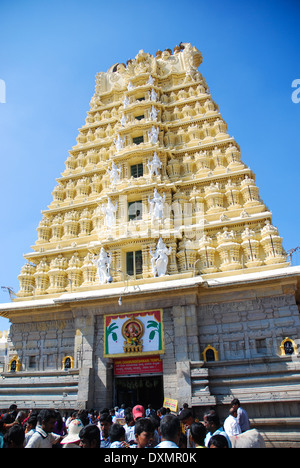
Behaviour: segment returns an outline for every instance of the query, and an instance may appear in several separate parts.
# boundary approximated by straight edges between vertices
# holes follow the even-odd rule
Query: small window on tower
[[[136,202],[132,202],[128,203],[128,219],[129,221],[133,220],[133,221],[142,219],[142,201],[134,201]]]
[[[137,145],[138,145],[144,142],[144,139],[143,134],[142,136],[134,137],[133,139],[133,143]]]
[[[143,165],[142,163],[140,164],[132,165],[131,168],[131,177],[138,178],[143,176]]]
[[[134,251],[132,252],[127,252],[126,255],[126,270],[128,275],[130,276],[137,277],[138,275],[142,275],[143,271],[142,251]]]

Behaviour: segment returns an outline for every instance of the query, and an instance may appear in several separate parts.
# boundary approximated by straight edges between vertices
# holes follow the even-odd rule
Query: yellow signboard
[[[163,407],[168,408],[173,412],[177,412],[178,405],[178,401],[173,399],[167,398],[164,399]]]

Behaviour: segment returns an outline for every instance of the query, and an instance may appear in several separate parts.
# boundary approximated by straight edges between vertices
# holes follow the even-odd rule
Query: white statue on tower
[[[133,89],[133,85],[130,80],[127,87],[128,92],[129,91]]]
[[[110,197],[108,197],[108,201],[106,206],[104,205],[102,205],[102,211],[105,215],[106,219],[106,225],[107,227],[111,227],[115,225],[116,223],[116,219],[117,203],[114,205],[111,201]]]
[[[159,174],[158,170],[161,169],[162,165],[162,163],[158,157],[156,152],[154,152],[154,155],[152,161],[148,160],[147,166],[149,170],[149,173],[151,177],[155,175],[158,176]]]
[[[107,170],[108,173],[110,178],[110,182],[113,186],[119,183],[120,181],[121,173],[121,169],[120,164],[118,168],[114,161],[113,160],[112,164],[112,168]]]
[[[153,121],[157,121],[158,111],[153,105],[150,112],[150,119]]]
[[[149,195],[148,200],[148,201],[150,205],[150,214],[152,221],[160,219],[163,219],[164,204],[166,197],[164,192],[162,197],[158,192],[156,188],[155,187],[152,200],[151,200]]]
[[[107,254],[107,253],[103,247],[102,246],[99,255],[97,259],[94,258],[93,261],[97,266],[97,271],[99,278],[100,285],[101,284],[110,283],[113,281],[111,275],[110,271],[111,261],[111,256]]]
[[[157,101],[157,93],[153,90],[155,89],[151,89],[151,91],[149,91],[149,97],[150,101]]]
[[[149,142],[153,143],[151,144],[156,144],[158,142],[159,128],[155,128],[153,125],[152,128],[148,133]]]
[[[125,141],[122,137],[118,134],[116,139],[113,140],[115,145],[116,145],[116,148],[118,152],[122,150],[120,149],[123,149]]]
[[[122,127],[125,127],[127,123],[128,117],[123,114],[125,113],[123,113],[121,118],[120,121]]]
[[[152,257],[151,261],[152,267],[152,272],[154,277],[159,276],[157,277],[163,276],[166,274],[168,262],[168,257],[171,253],[173,247],[167,248],[165,245],[161,237],[159,238],[155,252],[153,253],[151,247],[150,250],[150,254]]]
[[[129,99],[126,95],[123,101],[123,105],[125,109],[127,108],[130,103]]]

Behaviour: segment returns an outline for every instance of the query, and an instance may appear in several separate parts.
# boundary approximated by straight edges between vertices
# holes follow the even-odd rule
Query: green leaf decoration
[[[150,320],[149,322],[148,320],[147,328],[157,328],[158,330],[158,323],[154,321]]]
[[[118,336],[117,335],[114,331],[112,334],[112,339],[115,341],[117,341]]]
[[[118,328],[118,324],[117,326],[116,323],[112,323],[107,329],[107,333],[109,334],[113,332],[114,330]]]

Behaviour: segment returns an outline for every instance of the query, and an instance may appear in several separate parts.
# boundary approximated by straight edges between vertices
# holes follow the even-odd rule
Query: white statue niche
[[[118,204],[116,202],[115,206],[111,201],[110,197],[108,197],[108,201],[106,205],[103,204],[102,207],[102,213],[105,214],[106,221],[106,225],[107,227],[111,227],[116,225],[116,213]]]
[[[149,114],[151,120],[153,121],[157,121],[158,113],[159,112],[153,105]]]
[[[107,253],[103,247],[102,246],[98,257],[99,258],[94,258],[93,261],[97,266],[97,271],[99,278],[100,285],[101,284],[111,283],[113,280],[111,276],[110,270],[111,266],[111,256]]]
[[[158,141],[159,132],[159,128],[155,128],[153,125],[152,128],[148,133],[149,142],[153,144],[156,144]]]
[[[160,238],[157,244],[157,246],[155,252],[153,253],[151,247],[150,250],[150,254],[152,257],[151,261],[152,267],[152,272],[154,277],[158,276],[159,277],[166,275],[167,268],[169,259],[168,258],[172,251],[172,247],[167,248],[164,243],[162,239],[163,238]]]
[[[124,139],[118,134],[116,139],[113,140],[117,150],[117,152],[121,151],[124,147],[125,141],[125,139]]]
[[[148,197],[148,201],[150,205],[150,212],[151,220],[153,221],[161,219],[162,220],[163,219],[164,205],[166,198],[165,194],[164,192],[162,197],[158,192],[156,188],[154,190],[152,201],[150,198],[150,194]]]
[[[152,161],[148,160],[147,166],[149,171],[150,176],[153,177],[154,175],[158,176],[159,174],[159,169],[161,169],[162,165],[162,163],[158,157],[156,152],[154,152],[154,155]]]
[[[113,160],[112,164],[112,168],[107,170],[108,175],[109,173],[110,180],[110,184],[113,186],[117,185],[120,181],[121,175],[121,169],[120,164],[118,168],[114,161]]]
[[[157,94],[153,88],[152,88],[150,92],[149,90],[149,97],[150,101],[152,101],[156,102],[157,100],[158,95]]]

